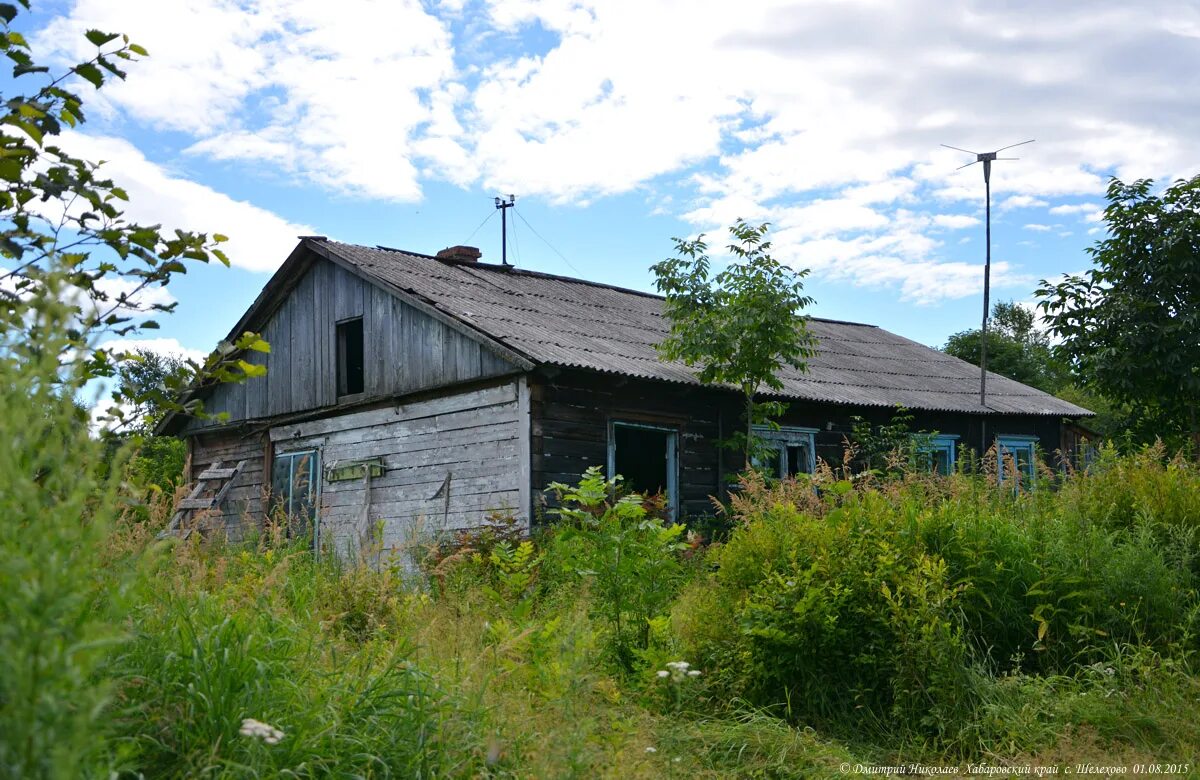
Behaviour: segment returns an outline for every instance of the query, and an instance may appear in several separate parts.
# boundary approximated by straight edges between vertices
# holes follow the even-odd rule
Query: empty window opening
[[[753,458],[753,465],[764,475],[775,478],[795,477],[800,474],[812,474],[815,470],[815,429],[797,428],[780,428],[776,430],[766,427],[755,426],[754,435],[762,441],[763,447],[759,454]]]
[[[364,338],[362,317],[337,323],[337,354],[338,396],[353,395],[364,392]]]
[[[623,485],[628,491],[651,495],[660,493],[665,494],[673,517],[677,506],[676,485],[678,432],[671,428],[635,423],[613,422],[610,429],[608,467],[609,477],[620,475],[623,479]]]

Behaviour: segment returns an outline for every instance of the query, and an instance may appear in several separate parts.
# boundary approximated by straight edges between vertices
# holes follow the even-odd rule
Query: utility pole
[[[987,372],[988,331],[990,309],[990,260],[991,256],[990,219],[990,180],[991,164],[997,157],[997,152],[979,153],[979,160],[982,164],[985,184],[985,234],[986,238],[985,267],[983,297],[983,311],[981,331],[981,357],[980,400],[981,406],[986,406]]]
[[[515,195],[511,194],[506,198],[498,197],[494,198],[496,208],[501,210],[502,218],[502,264],[508,267],[507,254],[507,221],[506,216],[507,210],[515,205]]]
[[[940,146],[973,155],[977,158],[959,168],[961,169],[977,163],[982,163],[985,186],[985,215],[986,223],[985,232],[986,240],[984,286],[983,293],[983,312],[981,332],[980,391],[980,406],[986,408],[988,326],[990,311],[990,269],[991,247],[990,196],[990,175],[992,162],[998,160],[1018,160],[1014,157],[1001,158],[999,153],[1008,149],[1034,142],[1030,140],[1000,148],[992,152],[979,153],[944,144]]]

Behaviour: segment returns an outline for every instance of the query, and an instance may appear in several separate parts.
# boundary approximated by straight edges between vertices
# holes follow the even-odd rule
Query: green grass
[[[1200,475],[1195,465],[1153,450],[1124,458],[1107,453],[1095,472],[1017,495],[980,477],[907,475],[883,483],[819,475],[817,483],[749,484],[734,506],[729,540],[704,551],[629,504],[610,505],[604,485],[591,485],[567,533],[545,532],[523,547],[501,532],[461,541],[473,551],[445,550],[431,577],[397,567],[349,564],[266,535],[249,543],[154,542],[168,503],[122,511],[124,496],[145,494],[93,476],[99,453],[67,408],[16,377],[0,389],[0,418],[24,420],[30,435],[0,453],[0,588],[0,777],[305,777],[772,778],[841,777],[843,764],[1010,762],[1029,764],[1193,762],[1200,751],[1200,679],[1193,669],[1200,627],[1197,581]],[[282,731],[278,742],[242,733],[247,718]],[[687,660],[699,676],[671,675],[668,663]],[[637,592],[638,578],[653,582],[651,592]]]

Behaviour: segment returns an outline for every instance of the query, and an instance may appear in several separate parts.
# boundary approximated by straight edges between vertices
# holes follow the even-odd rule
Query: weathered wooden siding
[[[357,548],[380,521],[384,547],[397,551],[446,531],[479,526],[490,510],[510,511],[528,524],[527,491],[521,489],[523,438],[527,440],[529,428],[521,426],[520,405],[520,379],[489,387],[445,395],[381,409],[346,414],[271,429],[270,437],[278,452],[318,448],[326,470],[334,463],[381,457],[386,470],[382,476],[369,480],[321,482],[320,525],[323,544],[341,550]]]
[[[713,512],[709,497],[717,491],[720,458],[714,443],[719,437],[720,396],[707,389],[649,381],[625,380],[593,372],[565,371],[552,378],[540,378],[532,384],[532,472],[534,495],[545,501],[544,489],[552,482],[575,482],[588,466],[606,467],[609,419],[648,422],[675,428],[680,433],[678,454],[681,516],[699,515]]]
[[[275,454],[314,449],[320,451],[319,522],[323,546],[343,551],[357,548],[378,523],[382,523],[384,547],[396,550],[427,541],[442,532],[478,526],[492,510],[511,512],[529,525],[529,420],[523,400],[524,377],[498,384],[409,401],[380,408],[325,417],[297,424],[274,427],[267,434],[241,437],[228,433],[202,434],[193,438],[193,477],[216,459],[230,465],[242,458],[249,460],[223,507],[210,518],[234,537],[243,535],[247,526],[261,526],[268,477],[262,468],[268,440]],[[382,458],[386,473],[374,479],[330,482],[327,478],[330,465],[368,458]]]
[[[259,420],[279,415],[331,407],[338,404],[336,377],[336,323],[362,316],[364,331],[364,392],[355,399],[385,397],[512,373],[516,368],[481,344],[329,261],[317,258],[261,329],[271,346],[270,354],[251,353],[249,361],[267,365],[268,375],[239,384],[228,384],[215,388],[205,400],[205,408],[212,413],[227,412],[230,421]],[[190,421],[186,430],[193,431],[217,425],[216,421]]]
[[[988,416],[946,412],[912,411],[911,430],[957,435],[959,448],[969,448],[977,454],[993,444],[997,435],[1035,435],[1051,466],[1058,463],[1056,453],[1061,447],[1061,420],[1053,417],[1016,415]],[[895,410],[876,407],[869,408],[795,401],[789,404],[787,412],[780,420],[781,425],[815,428],[816,455],[835,466],[842,463],[846,438],[850,435],[856,416],[874,425],[889,423],[895,414]]]
[[[238,461],[245,460],[247,464],[234,482],[225,500],[217,510],[205,514],[203,527],[221,529],[233,539],[241,538],[248,529],[261,527],[264,507],[264,456],[267,444],[265,435],[242,435],[231,432],[213,432],[194,436],[191,440],[190,473],[186,475],[189,482],[193,482],[204,470],[219,461],[223,467],[233,467]]]
[[[715,440],[728,437],[741,425],[741,398],[734,393],[647,380],[628,380],[588,371],[564,371],[549,378],[536,375],[532,385],[532,473],[534,494],[544,504],[548,503],[543,490],[552,482],[574,482],[588,466],[606,466],[609,419],[650,422],[676,428],[679,432],[680,505],[682,517],[712,514],[711,496],[722,496],[719,474],[739,471],[737,454],[717,449]],[[952,413],[915,412],[912,429],[958,435],[960,446],[978,451],[986,435],[989,447],[998,434],[1036,435],[1051,465],[1057,463],[1055,452],[1060,446],[1061,421],[1052,417],[1007,415],[987,417]],[[837,467],[843,459],[845,441],[857,415],[874,424],[890,422],[895,410],[796,401],[790,404],[780,424],[815,429],[816,456]]]

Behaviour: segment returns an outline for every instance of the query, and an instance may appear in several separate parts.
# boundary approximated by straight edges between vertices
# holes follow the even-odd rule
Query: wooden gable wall
[[[387,397],[513,373],[519,369],[480,343],[328,260],[315,259],[261,329],[271,348],[270,354],[253,353],[246,359],[267,366],[267,376],[215,387],[204,401],[209,413],[228,412],[229,424],[339,406],[336,377],[336,323],[362,316],[364,335],[364,393],[354,397],[354,401]],[[192,421],[184,429],[191,433],[218,425],[215,420]]]

